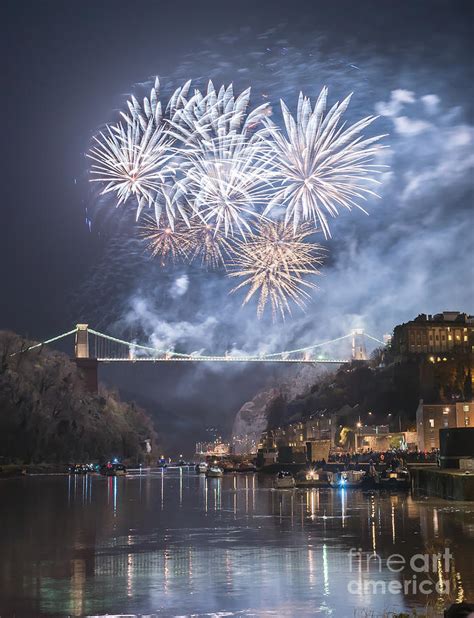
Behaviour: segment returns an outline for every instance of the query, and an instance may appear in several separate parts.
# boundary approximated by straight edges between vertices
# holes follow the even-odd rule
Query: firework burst
[[[167,221],[165,225],[160,225],[161,221],[157,223],[155,219],[151,217],[145,217],[144,222],[140,228],[140,235],[147,244],[150,254],[154,257],[158,257],[162,266],[175,263],[179,261],[186,261],[188,258],[188,230],[187,225],[180,221],[176,221],[172,228]]]
[[[235,292],[245,287],[249,288],[243,301],[243,305],[247,304],[254,295],[258,295],[257,315],[261,318],[268,302],[271,307],[273,318],[279,313],[284,319],[286,313],[291,314],[290,300],[296,303],[300,308],[304,308],[305,302],[310,296],[307,290],[316,287],[314,283],[305,279],[306,276],[320,274],[318,268],[322,263],[322,248],[318,245],[307,242],[306,238],[315,232],[309,225],[303,225],[296,229],[282,222],[262,221],[247,242],[237,241],[235,246],[232,264],[234,269],[228,276],[244,278],[231,292]]]
[[[307,240],[315,231],[322,231],[326,238],[330,237],[329,217],[336,217],[340,209],[362,208],[359,203],[376,194],[369,188],[381,166],[373,164],[382,135],[365,139],[363,132],[376,118],[369,116],[351,125],[342,122],[351,96],[326,111],[327,88],[323,89],[313,108],[309,98],[300,95],[294,118],[282,100],[283,130],[270,119],[271,108],[268,103],[249,110],[250,88],[235,96],[232,84],[216,89],[210,81],[206,91],[190,90],[190,82],[175,90],[164,109],[159,99],[160,85],[157,79],[149,94],[140,101],[132,96],[118,124],[111,125],[98,135],[88,155],[92,160],[92,181],[102,184],[102,193],[115,196],[117,206],[134,200],[137,207],[137,219],[145,206],[154,208],[155,219],[148,217],[140,231],[152,255],[159,257],[162,265],[179,261],[198,261],[207,269],[230,268],[229,276],[242,279],[232,291],[246,289],[243,305],[258,297],[257,313],[260,318],[268,304],[274,316],[291,313],[290,303],[303,307],[322,261],[321,248]]]
[[[176,176],[178,168],[174,146],[175,139],[167,132],[167,119],[163,113],[161,103],[158,99],[159,91],[159,82],[157,78],[151,91],[149,100],[146,96],[141,104],[133,95],[128,104],[128,113],[121,112],[122,121],[115,125],[108,126],[106,130],[94,138],[95,145],[91,148],[87,156],[94,161],[91,167],[92,181],[100,183],[103,187],[101,194],[115,193],[117,207],[131,199],[135,200],[137,207],[137,220],[145,206],[154,207],[156,221],[159,221],[164,210],[172,228],[178,213],[187,223],[185,206],[176,198]],[[190,81],[181,88],[178,88],[171,98],[165,111],[168,118],[173,118],[184,104]]]
[[[330,236],[328,217],[337,217],[339,206],[351,210],[353,206],[363,210],[356,200],[365,200],[368,195],[376,195],[367,185],[371,182],[377,182],[369,175],[381,167],[370,163],[381,147],[377,142],[384,136],[362,139],[361,132],[377,118],[369,116],[348,127],[340,121],[349,104],[351,95],[340,103],[336,103],[326,115],[327,88],[323,88],[313,110],[310,99],[300,94],[295,120],[282,100],[281,105],[286,132],[286,136],[271,122],[267,121],[275,154],[275,176],[276,191],[266,208],[264,215],[283,203],[286,207],[285,222],[292,220],[296,229],[300,221],[313,221],[323,232],[326,238]]]
[[[185,177],[179,185],[178,196],[186,199],[191,209],[206,223],[212,225],[217,234],[222,230],[225,236],[232,236],[237,233],[243,236],[251,231],[251,219],[259,216],[258,206],[266,203],[272,191],[268,176],[268,169],[270,154],[258,137],[249,141],[242,134],[232,134],[212,140],[199,142],[196,146],[184,151],[185,161]]]
[[[213,84],[210,80],[206,91],[203,95],[198,89],[190,99],[186,102],[179,99],[180,104],[177,108],[174,116],[170,123],[173,135],[187,143],[191,143],[201,140],[207,140],[232,134],[248,135],[260,126],[261,128],[263,119],[271,114],[271,106],[266,102],[248,113],[251,91],[250,87],[235,98],[232,84],[226,87],[222,85],[217,92]]]
[[[213,227],[207,223],[195,219],[191,221],[190,228],[187,235],[189,243],[189,257],[190,261],[200,261],[201,265],[210,270],[214,270],[225,266],[232,252],[232,246],[227,238],[220,231],[215,231]]]

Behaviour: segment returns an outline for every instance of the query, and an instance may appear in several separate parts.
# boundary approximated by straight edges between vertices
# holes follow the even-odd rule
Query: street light
[[[358,441],[357,448],[356,450],[360,450],[360,446],[361,430],[362,424],[359,417],[359,420],[356,425],[358,429],[358,437],[359,437]]]

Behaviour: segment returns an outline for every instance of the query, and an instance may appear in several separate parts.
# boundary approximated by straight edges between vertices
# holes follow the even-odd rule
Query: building
[[[335,425],[331,416],[324,413],[316,413],[311,415],[309,419],[305,421],[305,441],[324,440],[329,440],[333,442],[334,436]]]
[[[305,443],[309,441],[329,440],[333,442],[334,438],[335,425],[331,416],[321,412],[316,412],[307,419],[297,421],[278,427],[270,429],[262,433],[260,447],[273,448],[284,447],[301,448],[305,448]]]
[[[389,425],[371,426],[357,424],[355,431],[355,450],[359,452],[368,451],[386,451],[389,447]]]
[[[474,350],[474,316],[469,315],[455,311],[446,311],[440,314],[432,315],[420,314],[416,319],[395,327],[392,342],[392,349],[395,355],[400,358],[405,358],[415,355],[448,355],[452,352],[471,354]],[[442,356],[439,361],[446,360]]]
[[[241,434],[239,435],[233,435],[231,442],[231,454],[236,455],[254,455],[257,451],[257,442],[255,434]]]
[[[440,448],[439,430],[449,428],[474,427],[474,402],[459,402],[448,404],[424,404],[421,399],[416,414],[418,449],[420,451],[429,451]]]
[[[323,411],[312,414],[308,419],[300,420],[282,426],[269,429],[262,433],[259,445],[259,452],[271,453],[278,452],[282,456],[293,461],[302,461],[320,459],[324,456],[327,460],[330,447],[334,444],[335,424],[332,417]]]
[[[217,457],[222,457],[227,456],[230,452],[230,444],[219,439],[214,440],[216,441],[210,442],[200,442],[196,443],[196,447],[195,454],[204,457],[208,457],[212,456]]]
[[[366,426],[356,427],[355,432],[355,443],[357,452],[366,452],[370,451],[379,452],[385,452],[391,449],[398,448],[403,450],[414,451],[417,447],[417,439],[416,432],[410,431],[389,432],[389,425],[379,425],[377,426]]]

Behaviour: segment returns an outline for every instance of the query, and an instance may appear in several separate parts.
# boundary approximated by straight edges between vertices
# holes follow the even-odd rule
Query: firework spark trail
[[[245,287],[250,286],[242,305],[247,304],[254,295],[258,294],[257,316],[261,317],[269,301],[274,319],[278,313],[284,318],[286,313],[292,314],[288,300],[291,300],[304,309],[305,300],[311,297],[306,290],[317,287],[314,283],[305,279],[304,276],[320,274],[318,268],[323,262],[322,253],[323,249],[318,245],[306,242],[307,237],[315,232],[309,225],[302,225],[296,230],[282,222],[262,221],[247,242],[236,241],[232,263],[234,270],[229,273],[229,277],[240,277],[245,278],[231,292],[235,292]]]
[[[384,135],[363,139],[359,134],[377,118],[369,116],[347,127],[339,123],[349,104],[351,96],[336,104],[325,114],[328,88],[323,88],[313,109],[309,98],[300,94],[295,120],[282,100],[281,105],[286,133],[286,137],[271,120],[266,120],[271,136],[270,142],[275,152],[275,173],[274,178],[277,188],[264,213],[268,214],[275,206],[286,205],[285,222],[292,220],[296,230],[300,221],[313,221],[323,232],[326,238],[331,236],[327,216],[338,216],[338,207],[363,209],[355,199],[365,200],[368,195],[377,196],[366,184],[376,182],[369,174],[379,171],[382,166],[370,164],[375,155],[382,147],[378,142]]]

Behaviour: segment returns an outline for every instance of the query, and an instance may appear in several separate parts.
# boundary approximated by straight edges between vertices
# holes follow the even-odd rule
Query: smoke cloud
[[[208,273],[196,268],[176,267],[164,272],[138,248],[133,225],[120,225],[120,249],[107,257],[107,251],[94,276],[110,289],[118,272],[126,283],[104,303],[102,317],[109,331],[166,349],[207,354],[242,353],[260,354],[310,345],[361,328],[379,338],[392,331],[395,324],[411,319],[420,312],[433,313],[445,310],[474,311],[474,296],[472,272],[472,172],[474,167],[472,110],[462,91],[452,85],[462,82],[466,68],[456,63],[454,53],[440,46],[439,57],[421,61],[421,50],[410,47],[405,51],[378,53],[359,44],[336,48],[320,36],[287,36],[284,26],[261,33],[246,31],[203,43],[202,50],[184,59],[170,77],[161,80],[170,87],[195,75],[201,86],[209,76],[218,84],[234,81],[236,91],[252,85],[254,105],[271,100],[274,116],[279,114],[278,102],[281,96],[293,110],[300,90],[314,98],[325,84],[329,86],[329,104],[354,91],[349,113],[351,121],[376,112],[380,117],[372,128],[373,134],[387,133],[386,145],[379,162],[390,166],[380,175],[379,197],[363,204],[370,217],[359,211],[343,212],[332,224],[333,239],[326,243],[329,253],[322,277],[304,314],[297,307],[285,323],[273,323],[269,314],[258,322],[254,304],[242,308],[239,293],[228,295],[233,284],[221,273]],[[192,392],[196,384],[228,369],[219,366],[187,372],[186,382],[178,385]],[[342,342],[331,354],[348,356],[348,344]],[[237,385],[239,371],[232,369],[232,379]]]

